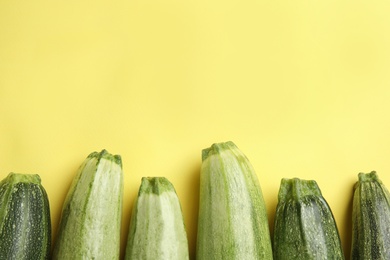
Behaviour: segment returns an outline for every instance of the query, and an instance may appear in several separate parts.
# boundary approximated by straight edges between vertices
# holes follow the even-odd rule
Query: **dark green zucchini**
[[[328,204],[322,195],[317,183],[313,180],[304,180],[296,178],[292,179],[282,179],[278,197],[278,204],[276,209],[273,248],[274,260],[291,260],[296,259],[300,260],[307,259],[344,259],[344,255],[342,249],[337,226],[330,208]]]
[[[0,259],[34,260],[45,259],[49,259],[51,243],[51,226],[49,202],[46,192],[41,183],[40,175],[20,174],[10,173],[7,177],[0,182]]]
[[[374,260],[379,259],[390,259],[390,196],[389,192],[374,170],[370,173],[359,173],[358,180],[354,187],[353,207],[352,218],[352,240],[351,259],[356,260],[370,259]]]

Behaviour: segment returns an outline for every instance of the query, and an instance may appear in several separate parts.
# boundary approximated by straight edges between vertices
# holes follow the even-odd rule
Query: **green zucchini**
[[[378,177],[377,172],[373,171],[370,173],[359,173],[357,182],[354,187],[352,218],[352,240],[351,259],[356,260],[375,259],[390,259],[390,196],[389,191]]]
[[[22,174],[10,173],[7,177],[0,182],[0,259],[14,259],[18,260],[31,259],[37,260],[42,259],[49,259],[51,243],[51,224],[49,203],[47,194],[44,188],[41,184],[41,180],[38,174]]]
[[[247,157],[243,153],[232,141],[223,143],[215,143],[210,147],[202,150],[202,162],[200,180],[200,192],[197,245],[197,259],[201,260],[220,259],[228,260],[233,259],[245,260],[258,259],[272,259],[272,246],[270,238],[269,227],[265,203],[259,181],[255,172]]]
[[[184,260],[189,259],[187,236],[183,219],[180,203],[173,185],[165,177],[143,177],[137,198],[133,208],[128,237],[125,256],[125,260],[137,260],[141,259],[146,260],[157,260],[161,259],[178,260]]]
[[[80,259],[118,259],[120,254],[120,234],[123,196],[123,178],[121,157],[118,155],[113,155],[104,150],[99,153],[94,151],[85,159],[72,183],[65,200],[63,207],[57,236],[53,252],[53,259],[75,260]]]
[[[299,260],[306,259],[330,259],[335,260],[344,258],[338,231],[334,217],[328,204],[322,195],[317,183],[313,180],[305,180],[294,178],[292,179],[282,179],[278,196],[278,202],[276,210],[274,226],[274,238],[273,251],[275,260],[291,260],[295,259]]]

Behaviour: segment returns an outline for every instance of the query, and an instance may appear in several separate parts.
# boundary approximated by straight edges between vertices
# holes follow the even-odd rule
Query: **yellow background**
[[[247,155],[257,172],[266,201],[271,228],[277,201],[277,195],[281,178],[297,177],[316,180],[335,215],[346,256],[350,255],[352,188],[358,173],[376,170],[386,185],[390,186],[390,118],[390,3],[386,1],[341,1],[197,0],[43,1],[0,0],[0,178],[4,178],[9,172],[39,173],[50,198],[54,236],[57,228],[63,200],[72,179],[81,163],[90,152],[104,149],[122,156],[125,176],[125,184],[122,233],[122,251],[123,255],[131,208],[143,176],[165,176],[175,185],[183,210],[192,260],[195,253],[201,150],[216,142],[231,140]]]

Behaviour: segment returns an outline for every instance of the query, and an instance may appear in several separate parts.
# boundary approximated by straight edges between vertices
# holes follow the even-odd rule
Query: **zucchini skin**
[[[317,183],[313,180],[304,180],[295,178],[293,179],[282,179],[278,196],[278,202],[276,210],[274,226],[274,242],[273,247],[274,259],[278,260],[293,259],[344,259],[344,255],[342,249],[337,226],[330,208],[326,201],[323,197]]]
[[[57,235],[53,251],[53,259],[71,260],[84,259],[119,259],[120,251],[120,234],[122,210],[123,192],[123,176],[121,158],[119,155],[113,155],[104,150],[99,153],[95,152],[91,153],[83,162],[70,187],[63,206]]]
[[[370,259],[374,260],[381,259],[390,259],[390,196],[389,192],[378,176],[376,172],[374,171],[368,173],[358,173],[358,181],[354,187],[352,218],[352,236],[351,259],[356,260]]]
[[[38,174],[24,174],[10,173],[5,179],[0,182],[0,259],[35,259],[49,259],[51,247],[51,224],[49,200],[46,192],[44,188],[41,184],[41,180]]]
[[[175,260],[189,260],[188,242],[180,203],[173,185],[165,177],[143,177],[136,201],[134,205],[129,230],[125,258],[127,260],[136,260],[140,259],[147,260],[162,260],[166,259]]]
[[[200,194],[197,244],[197,259],[201,260],[220,259],[228,260],[239,259],[249,260],[254,259],[272,259],[272,246],[266,209],[259,181],[255,172],[247,157],[243,154],[233,142],[216,143],[202,151],[202,162],[200,180]]]

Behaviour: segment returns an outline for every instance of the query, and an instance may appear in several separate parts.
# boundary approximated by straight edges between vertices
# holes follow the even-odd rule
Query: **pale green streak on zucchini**
[[[355,260],[372,259],[390,259],[390,194],[386,187],[378,177],[377,173],[374,171],[370,173],[359,173],[358,177],[359,179],[354,188],[353,208],[352,219],[352,240],[351,259]]]
[[[334,218],[329,206],[323,197],[319,188],[316,182],[312,180],[303,180],[295,178],[293,179],[282,179],[278,196],[278,203],[276,211],[274,227],[274,248],[273,246],[274,259],[279,260],[286,260],[295,259],[299,260],[306,259],[344,259],[339,235]]]
[[[168,259],[171,260],[182,260],[189,259],[188,244],[180,203],[173,185],[165,177],[153,177],[147,178],[143,177],[138,195],[133,209],[128,236],[125,259],[128,260],[160,260]]]
[[[197,259],[201,260],[218,259],[272,259],[272,252],[266,208],[260,185],[254,170],[248,159],[232,142],[214,144],[209,148],[202,150],[202,163],[200,181],[200,196],[197,245]]]
[[[51,229],[50,210],[48,198],[45,190],[41,184],[41,180],[38,174],[22,174],[10,173],[5,179],[0,182],[0,259],[49,259],[51,244]]]
[[[99,153],[95,152],[90,154],[83,163],[71,185],[64,203],[56,241],[53,253],[53,259],[118,259],[120,251],[120,234],[123,194],[123,176],[121,159],[119,155],[113,155],[104,150]]]

